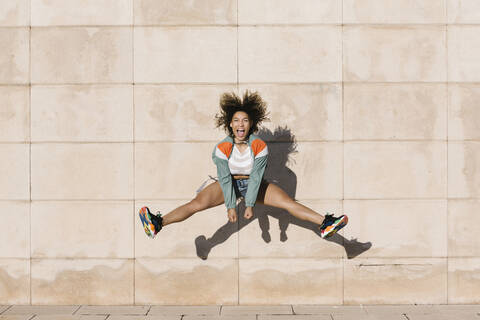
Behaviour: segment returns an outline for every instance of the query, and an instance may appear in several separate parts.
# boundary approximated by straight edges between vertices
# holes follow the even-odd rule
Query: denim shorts
[[[237,198],[243,197],[244,198],[245,198],[248,187],[248,179],[241,179],[235,180],[237,179],[232,179],[233,181],[233,185]]]

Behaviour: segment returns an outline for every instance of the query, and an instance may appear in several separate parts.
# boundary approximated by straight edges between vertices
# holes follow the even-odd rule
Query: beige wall
[[[0,304],[307,304],[480,303],[480,43],[480,3],[476,0],[201,0],[188,1],[166,0],[8,0],[0,4]],[[209,152],[224,133],[214,129],[213,120],[222,91],[258,90],[269,104],[271,120],[264,134],[277,161],[269,171],[290,194],[319,212],[349,213],[351,224],[329,242],[321,239],[311,225],[289,218],[285,212],[258,206],[254,222],[228,225],[223,205],[164,229],[154,241],[145,236],[135,213],[144,205],[166,212],[190,199],[207,175],[216,173]],[[286,166],[282,152],[290,146],[278,127],[289,130],[297,139],[297,149]],[[203,255],[207,244],[215,244],[205,261],[197,258],[197,246]],[[350,260],[364,243],[373,247]]]

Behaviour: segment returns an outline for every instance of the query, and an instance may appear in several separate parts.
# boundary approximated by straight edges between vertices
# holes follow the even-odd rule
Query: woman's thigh
[[[266,205],[289,210],[287,209],[296,202],[292,198],[288,196],[288,194],[275,184],[263,181],[260,187],[259,192],[257,198],[257,202]]]
[[[220,205],[224,203],[224,199],[222,190],[218,181],[211,184],[206,187],[200,192],[197,195],[192,201],[194,205],[198,206],[197,210],[202,210],[206,209]]]

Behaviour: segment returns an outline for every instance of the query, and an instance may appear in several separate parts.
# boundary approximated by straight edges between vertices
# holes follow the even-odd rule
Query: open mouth
[[[237,129],[236,132],[237,132],[237,136],[240,137],[244,137],[245,135],[245,129]]]

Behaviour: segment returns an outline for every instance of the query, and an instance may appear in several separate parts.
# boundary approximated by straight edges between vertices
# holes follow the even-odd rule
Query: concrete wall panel
[[[480,109],[478,106],[478,102],[480,98],[480,86],[477,84],[449,84],[448,99],[449,112],[448,117],[448,136],[450,140],[475,139],[480,140],[480,113]]]
[[[446,5],[444,1],[432,0],[408,0],[404,1],[388,0],[368,0],[364,1],[352,0],[343,0],[343,15],[344,23],[362,23],[367,24],[371,23],[384,24],[409,24],[418,23],[422,24],[437,23],[445,23],[446,19]]]
[[[476,198],[480,197],[480,142],[476,141],[470,142],[450,142],[448,146],[448,158],[449,162],[448,171],[448,193],[449,197],[458,198]]]
[[[438,26],[345,26],[343,37],[343,73],[345,81],[399,82],[420,81],[441,82],[446,80],[446,65],[445,27]]]
[[[31,54],[32,67],[31,71],[32,83],[112,83],[131,82],[133,73],[132,62],[132,29],[125,27],[66,27],[62,28],[33,28],[31,38],[32,49]]]
[[[339,304],[342,302],[342,260],[338,259],[295,259],[295,263],[292,263],[291,259],[244,259],[240,261],[239,303],[244,305],[265,304]]]
[[[281,26],[277,27],[239,27],[239,81],[243,83],[248,82],[329,82],[341,80],[341,28],[336,26],[314,26],[290,28]],[[292,49],[296,54],[290,54]]]
[[[450,258],[448,261],[448,303],[453,304],[476,304],[480,303],[479,295],[480,281],[480,259],[478,258]]]
[[[0,87],[0,103],[2,110],[0,113],[0,141],[5,142],[25,142],[29,140],[30,132],[30,116],[29,93],[29,88],[22,86],[6,86],[4,87]]]
[[[236,10],[237,8],[237,0],[200,0],[186,1],[164,0],[160,1],[156,0],[134,0],[135,25],[180,25],[184,24],[191,25],[219,25],[236,24],[237,16]]]
[[[4,304],[30,304],[30,261],[27,259],[0,259],[0,301]]]
[[[480,238],[478,237],[480,230],[480,223],[477,221],[480,220],[478,213],[480,209],[480,200],[476,199],[477,200],[449,200],[448,205],[448,251],[449,257],[480,257]]]
[[[30,196],[30,183],[29,168],[30,148],[28,144],[0,144],[0,178],[0,199],[9,200],[28,200]]]
[[[0,5],[0,26],[25,26],[29,24],[29,11],[28,13],[29,1],[27,0],[13,0],[9,1],[3,1]]]
[[[137,27],[134,31],[135,44],[134,42],[135,57],[134,68],[135,82],[142,83],[164,83],[168,82],[179,83],[191,82],[200,83],[232,83],[236,81],[237,75],[237,53],[236,46],[237,40],[236,29],[232,27]]]
[[[71,259],[67,260],[59,259],[34,259],[32,262],[32,285],[31,289],[32,295],[32,304],[41,305],[70,305],[75,304],[116,305],[133,304],[133,286],[134,282],[133,275],[133,260],[109,259],[104,259],[100,260],[92,259]]]
[[[136,199],[192,199],[196,196],[196,191],[207,178],[208,180],[208,175],[217,176],[216,172],[216,168],[212,160],[212,152],[216,143],[135,143],[135,177],[136,181],[135,188],[135,193]]]
[[[133,191],[133,145],[121,143],[115,144],[94,144],[32,144],[32,199],[36,200],[71,199],[132,199]]]
[[[142,304],[187,305],[205,305],[238,304],[238,262],[233,259],[214,259],[203,261],[196,259],[137,259],[135,269],[135,304]]]
[[[414,198],[438,198],[445,197],[447,184],[446,175],[446,143],[436,142],[358,142],[345,144],[345,197],[353,199]]]
[[[413,259],[391,259],[384,258],[380,259],[357,259],[345,261],[344,300],[346,304],[443,304],[447,303],[447,282],[446,259],[419,258]]]
[[[268,0],[264,1],[244,0],[238,1],[238,20],[240,25],[249,24],[286,24],[290,25],[295,24],[302,24],[341,23],[342,7],[341,1],[333,0],[320,1],[312,0],[302,0],[295,2],[284,0]]]
[[[29,59],[29,52],[30,48],[29,41],[30,32],[28,28],[20,28],[0,28],[0,43],[2,43],[2,49],[0,52],[0,77],[0,83],[17,84],[27,84],[30,80],[29,70],[30,66]]]
[[[480,26],[448,26],[448,73],[449,81],[468,82],[480,81],[480,62],[478,58],[480,51],[480,40],[477,36],[480,29]]]
[[[274,144],[268,149],[271,150],[270,155],[272,159],[270,167],[267,167],[266,175],[271,181],[278,180],[280,187],[291,190],[290,194],[297,199],[342,199],[343,175],[342,161],[343,157],[343,147],[341,143],[329,142],[325,143],[321,142],[314,143],[308,142],[298,143],[297,153],[292,153],[285,169],[280,165],[282,161],[275,160],[275,157],[285,145],[280,144]]]
[[[29,230],[30,220],[30,204],[25,201],[0,201],[0,242],[3,246],[0,246],[0,258],[30,258],[30,234]]]
[[[91,202],[65,201],[59,202],[43,201],[39,202],[35,201],[32,204],[31,232],[32,236],[32,258],[133,258],[133,227],[132,212],[133,202]]]
[[[75,86],[34,86],[31,91],[32,107],[32,141],[36,142],[49,141],[79,141],[83,142],[106,141],[118,142],[133,141],[133,86],[91,86],[77,85]]]
[[[442,84],[390,84],[386,83],[376,84],[348,84],[344,84],[345,140],[384,140],[415,139],[429,140],[446,138],[447,112],[446,86]]]
[[[447,253],[447,242],[446,238],[447,228],[447,202],[443,200],[367,200],[350,201],[346,200],[344,204],[344,210],[347,214],[351,213],[349,223],[344,232],[347,239],[353,237],[358,238],[363,241],[369,241],[373,244],[371,249],[362,254],[361,258],[372,257],[382,258],[387,257],[445,257]]]
[[[31,9],[32,15],[31,22],[33,26],[77,25],[132,25],[133,4],[131,0],[84,0],[81,2],[77,2],[57,0],[31,0]]]
[[[480,3],[475,0],[447,0],[448,23],[454,24],[458,24],[467,23],[476,24],[480,23]]]

